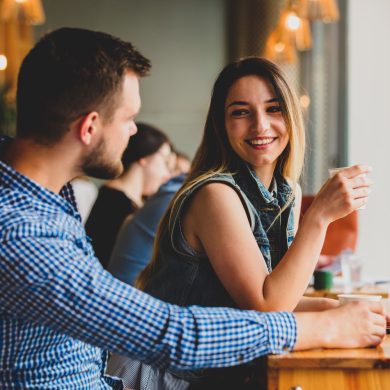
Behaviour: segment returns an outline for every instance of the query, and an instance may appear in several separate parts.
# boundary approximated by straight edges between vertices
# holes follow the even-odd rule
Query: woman
[[[122,158],[123,172],[119,177],[106,183],[100,190],[97,198],[86,223],[86,232],[91,238],[96,255],[104,267],[107,267],[119,228],[126,217],[133,213],[143,205],[144,198],[154,194],[158,189],[170,176],[169,166],[171,159],[171,149],[168,137],[160,130],[150,125],[143,123],[137,123],[138,132],[132,136]]]
[[[279,69],[269,61],[258,58],[248,58],[228,65],[221,73],[215,83],[203,138],[194,160],[188,179],[173,200],[159,227],[153,260],[140,276],[137,285],[152,295],[179,305],[227,306],[264,311],[323,310],[339,305],[335,300],[302,298],[311,277],[323,243],[327,227],[334,220],[344,216],[366,203],[369,190],[369,180],[356,176],[369,171],[368,167],[354,166],[329,180],[322,188],[304,218],[293,242],[298,225],[301,197],[298,181],[303,166],[305,141],[300,110],[295,96]],[[252,364],[226,369],[171,373],[191,383],[191,388],[258,388],[265,379],[256,377],[260,372],[257,361]]]

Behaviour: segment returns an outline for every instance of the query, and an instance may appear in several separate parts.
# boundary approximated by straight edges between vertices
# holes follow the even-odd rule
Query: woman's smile
[[[257,150],[261,150],[266,149],[272,145],[277,138],[278,137],[254,137],[256,138],[249,139],[245,141],[245,142],[253,148]]]

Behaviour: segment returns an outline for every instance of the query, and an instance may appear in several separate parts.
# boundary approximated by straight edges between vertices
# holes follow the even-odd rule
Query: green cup
[[[331,289],[333,285],[333,276],[332,272],[326,271],[321,271],[319,270],[314,272],[314,289],[316,290],[320,290]]]

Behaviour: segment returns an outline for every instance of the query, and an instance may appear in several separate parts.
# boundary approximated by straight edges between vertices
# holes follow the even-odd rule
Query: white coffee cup
[[[338,167],[336,168],[332,168],[328,169],[329,175],[330,179],[338,173],[350,167]],[[360,207],[356,210],[361,210],[366,209],[366,205],[364,205]],[[357,176],[366,177],[366,174],[364,173],[361,174]]]
[[[338,294],[337,296],[341,304],[343,304],[349,302],[357,301],[376,302],[380,302],[383,296],[379,295],[359,294]]]
[[[336,167],[334,168],[330,168],[328,169],[329,175],[330,179],[331,178],[336,174],[339,172],[340,172],[350,167]]]

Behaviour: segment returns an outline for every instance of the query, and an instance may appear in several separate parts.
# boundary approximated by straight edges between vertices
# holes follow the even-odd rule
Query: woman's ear
[[[94,111],[89,113],[85,117],[84,116],[79,124],[78,132],[80,139],[85,145],[90,145],[93,140],[95,136],[98,132],[100,120],[99,114]]]

